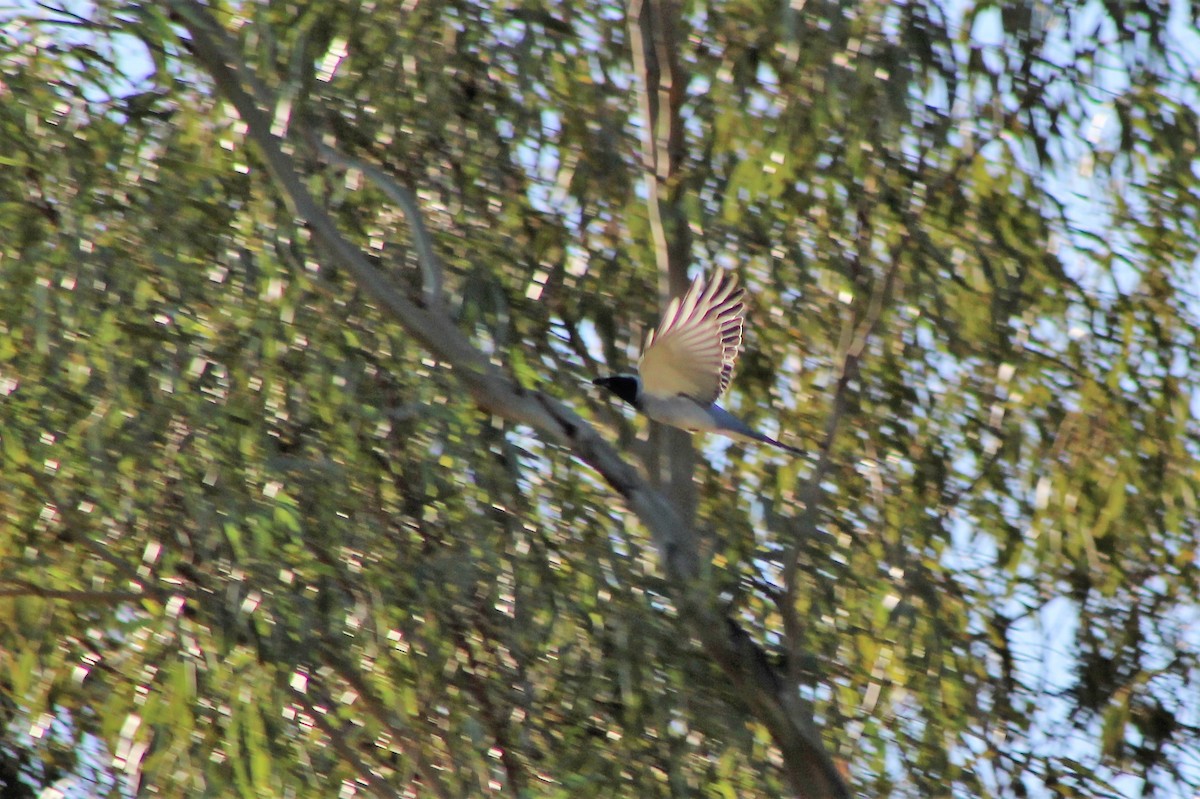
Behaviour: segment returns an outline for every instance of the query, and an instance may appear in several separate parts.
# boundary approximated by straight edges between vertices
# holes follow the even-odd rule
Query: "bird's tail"
[[[784,444],[757,431],[719,406],[715,404],[709,408],[709,413],[718,424],[718,430],[732,437],[765,443],[798,456],[805,456],[805,452],[797,448]]]
[[[805,456],[806,454],[803,450],[783,443],[762,434],[756,432],[751,434],[752,439],[768,444],[797,456]]]

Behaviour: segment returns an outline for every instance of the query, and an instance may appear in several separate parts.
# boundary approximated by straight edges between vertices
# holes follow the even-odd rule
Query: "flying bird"
[[[757,432],[715,403],[730,384],[741,343],[744,318],[743,290],[737,286],[736,276],[726,273],[707,283],[698,276],[683,297],[677,297],[670,302],[658,327],[647,335],[636,374],[621,374],[594,379],[593,383],[604,388],[655,421],[691,432],[712,432],[738,439],[762,442],[798,455],[804,455],[802,451]]]

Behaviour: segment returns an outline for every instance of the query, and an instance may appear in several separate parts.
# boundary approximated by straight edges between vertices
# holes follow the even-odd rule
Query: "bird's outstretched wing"
[[[704,403],[714,402],[728,387],[741,343],[743,323],[742,289],[737,286],[736,276],[726,273],[706,284],[702,276],[695,280],[683,297],[672,299],[657,329],[648,334],[638,367],[644,392],[660,396],[686,395]]]

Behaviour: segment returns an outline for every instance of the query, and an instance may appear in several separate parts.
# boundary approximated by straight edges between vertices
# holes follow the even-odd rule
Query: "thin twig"
[[[843,356],[816,464],[811,474],[799,492],[798,497],[803,509],[791,526],[791,539],[785,553],[783,574],[784,598],[780,608],[788,645],[798,651],[789,651],[789,669],[796,685],[801,681],[800,665],[803,661],[798,650],[803,640],[803,626],[795,610],[800,559],[805,543],[815,537],[824,496],[823,482],[832,466],[832,451],[848,406],[850,386],[857,377],[862,356],[876,328],[892,292],[899,266],[900,252],[899,247],[892,255],[890,267],[883,280],[874,291],[863,319],[857,322],[852,315],[843,328],[849,335],[849,340],[844,343]]]
[[[36,596],[45,599],[92,603],[115,604],[126,602],[139,602],[147,598],[147,594],[139,592],[114,590],[108,591],[77,589],[59,589],[47,588],[19,578],[0,578],[0,583],[14,587],[8,588],[0,587],[0,597]]]
[[[345,645],[340,640],[335,647],[327,641],[322,641],[320,648],[321,661],[358,694],[368,712],[395,738],[412,743],[405,746],[405,753],[412,757],[415,770],[422,780],[424,787],[442,799],[448,799],[449,795],[441,780],[436,777],[436,768],[425,760],[423,743],[407,727],[393,709],[388,707],[365,680],[361,672],[348,662],[341,652]]]
[[[343,761],[352,765],[357,776],[355,783],[378,797],[394,797],[398,799],[405,795],[393,789],[382,779],[382,775],[375,769],[371,768],[359,755],[358,751],[347,740],[340,727],[331,723],[330,716],[337,703],[317,686],[314,675],[309,675],[305,691],[293,689],[292,693],[296,702],[302,706],[315,723],[328,737],[330,742]],[[322,694],[317,697],[325,708],[319,708],[309,696],[318,693]]]
[[[425,299],[428,306],[440,307],[443,301],[443,266],[435,251],[416,197],[412,190],[395,180],[382,169],[370,163],[344,153],[320,140],[310,127],[305,127],[304,136],[309,145],[322,157],[344,169],[354,169],[360,171],[395,203],[401,208],[409,224],[412,241],[416,250],[422,273]]]

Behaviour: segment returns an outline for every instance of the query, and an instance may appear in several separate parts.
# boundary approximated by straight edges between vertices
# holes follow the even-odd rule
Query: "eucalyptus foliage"
[[[1191,796],[1200,784],[1200,625],[1197,548],[1200,188],[1196,88],[1200,39],[1183,3],[689,2],[684,3],[313,2],[68,4],[7,10],[0,54],[0,781],[14,797],[55,785],[70,795],[689,796],[811,796],[766,710],[704,645],[688,603],[718,609],[787,714],[807,719],[853,792],[867,796]],[[640,339],[680,274],[731,268],[749,289],[751,322],[730,408],[812,458],[698,438],[689,492],[659,478],[676,449],[588,387],[592,375],[632,365]],[[515,417],[462,377],[470,368],[435,353],[329,245],[294,198],[301,189],[399,293],[453,325],[518,390],[565,404],[623,450],[695,527],[695,571],[673,569],[611,475],[597,471],[587,449]],[[202,16],[218,25],[227,61],[295,171],[281,176],[188,25]],[[640,63],[637,13],[652,13],[661,63]]]

